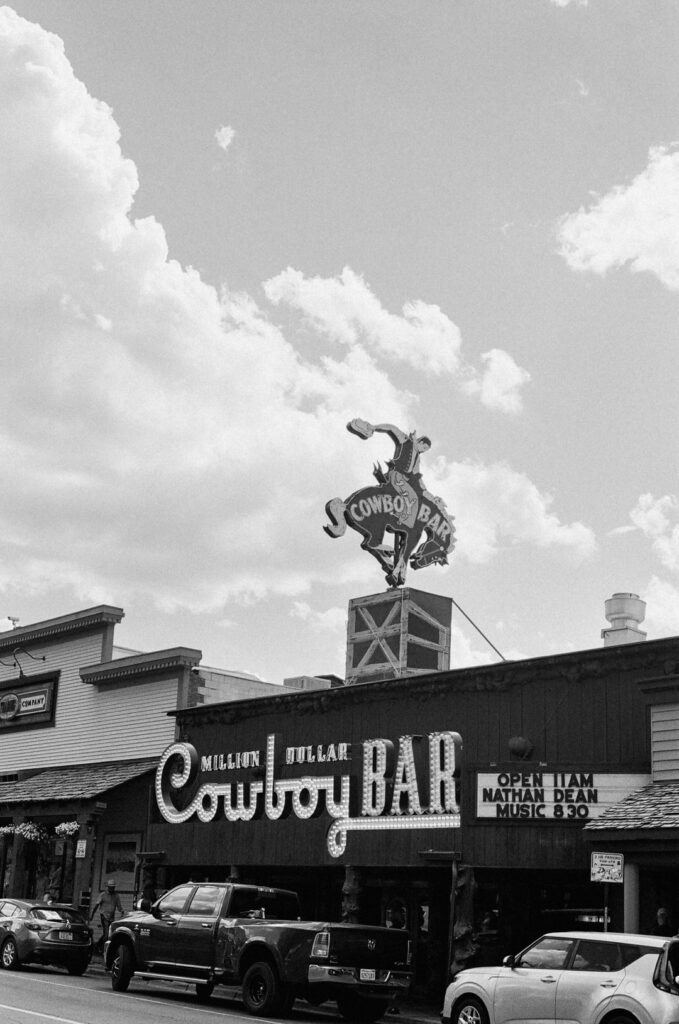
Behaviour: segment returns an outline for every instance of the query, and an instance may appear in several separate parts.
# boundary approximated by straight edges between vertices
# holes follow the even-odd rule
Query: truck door
[[[164,971],[173,973],[176,956],[176,944],[179,919],[188,899],[195,885],[189,884],[177,887],[165,895],[156,906],[153,917],[149,914],[140,929],[139,938],[140,960],[160,972]]]
[[[224,897],[225,887],[207,883],[197,885],[191,898],[179,920],[176,934],[175,953],[175,973],[186,976],[206,977],[214,964],[216,936],[219,913]]]

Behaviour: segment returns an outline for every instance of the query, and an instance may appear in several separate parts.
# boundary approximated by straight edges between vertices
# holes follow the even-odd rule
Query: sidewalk
[[[387,1013],[381,1020],[383,1024],[390,1022],[394,1024],[440,1024],[440,1019],[438,1011],[431,1007],[409,1002],[400,1006],[397,1013]],[[99,975],[107,978],[101,955],[94,955],[87,972],[90,975]],[[335,1011],[329,1006],[307,1007],[316,1014],[327,1016],[334,1021],[339,1019]],[[182,983],[164,982],[159,980],[153,984],[162,985],[166,984],[176,989],[182,987],[189,991],[194,987]],[[225,989],[224,993],[234,998],[239,998],[237,989]],[[295,1005],[300,1008],[309,1005],[300,1000]]]

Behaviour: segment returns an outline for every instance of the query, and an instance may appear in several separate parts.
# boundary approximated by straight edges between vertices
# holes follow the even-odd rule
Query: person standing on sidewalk
[[[116,890],[116,884],[114,880],[109,880],[105,890],[100,893],[91,910],[90,921],[92,921],[98,909],[102,930],[102,936],[100,940],[102,953],[108,937],[110,926],[115,917],[116,909],[123,916],[124,912],[120,898]]]

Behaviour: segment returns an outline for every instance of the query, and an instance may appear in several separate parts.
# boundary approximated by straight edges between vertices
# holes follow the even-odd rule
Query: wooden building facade
[[[643,872],[635,893],[636,911],[625,905],[625,885],[605,887],[590,880],[590,857],[597,835],[586,828],[626,798],[651,785],[650,698],[643,681],[664,677],[679,658],[679,637],[427,675],[178,711],[178,740],[159,768],[148,842],[168,866],[169,879],[234,877],[298,889],[308,914],[386,924],[397,918],[411,930],[419,951],[418,982],[445,981],[447,956],[461,962],[488,960],[518,948],[548,927],[603,923],[605,897],[611,926],[621,928],[636,916],[637,926],[650,930],[652,919],[644,920]],[[448,917],[453,900],[455,942]]]

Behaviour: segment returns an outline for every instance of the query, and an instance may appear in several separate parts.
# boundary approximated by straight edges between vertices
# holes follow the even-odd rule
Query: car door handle
[[[552,976],[543,976],[540,980],[544,983],[548,984],[552,984],[556,983],[556,978]]]
[[[612,981],[606,981],[608,982],[603,982],[600,987],[611,988],[616,988],[618,984]]]
[[[213,926],[208,922],[201,922],[201,927],[205,929],[209,929]]]

